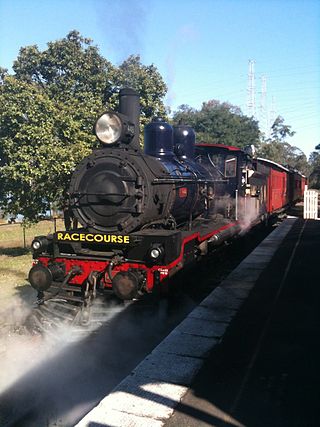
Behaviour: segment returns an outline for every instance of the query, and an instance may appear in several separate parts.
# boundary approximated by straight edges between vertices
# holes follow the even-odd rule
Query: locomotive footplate
[[[40,247],[38,251],[34,251],[34,258],[45,255],[55,258],[62,258],[80,259],[84,258],[94,260],[111,259],[115,256],[122,256],[126,259],[135,262],[142,262],[148,265],[161,264],[161,265],[171,263],[179,256],[182,242],[181,232],[178,230],[152,230],[151,234],[149,229],[133,233],[129,236],[119,234],[107,235],[109,234],[88,233],[83,230],[79,230],[71,232],[58,232],[47,238],[46,244],[42,244],[43,249]],[[43,242],[44,236],[40,236]]]
[[[67,232],[59,232],[47,237],[42,236],[35,238],[34,242],[40,242],[33,249],[35,264],[31,271],[30,282],[34,288],[41,291],[46,290],[56,282],[61,283],[61,288],[66,285],[77,286],[82,289],[85,301],[87,293],[94,294],[96,289],[112,289],[114,293],[122,299],[128,299],[137,298],[145,292],[150,292],[159,285],[164,285],[165,281],[186,265],[195,261],[198,257],[207,253],[209,244],[218,245],[238,233],[240,229],[239,223],[230,220],[213,218],[194,221],[192,230],[181,229],[177,230],[147,229],[132,233],[128,236],[120,234],[112,234],[90,233],[83,229]],[[94,286],[91,284],[94,275]],[[71,298],[79,298],[72,295]]]
[[[96,233],[88,233],[84,229],[67,232],[59,232],[46,237],[42,236],[36,237],[33,243],[33,250],[34,264],[29,276],[30,283],[37,290],[43,292],[49,288],[57,287],[58,292],[67,285],[76,286],[81,289],[85,300],[87,291],[95,293],[95,289],[110,289],[122,299],[132,299],[152,290],[155,285],[163,281],[169,274],[170,270],[175,271],[176,265],[181,254],[183,244],[181,231],[175,230],[151,230],[142,230],[129,236],[123,235],[111,235]],[[90,279],[94,274],[95,282],[93,287]],[[71,298],[79,298],[72,295]]]

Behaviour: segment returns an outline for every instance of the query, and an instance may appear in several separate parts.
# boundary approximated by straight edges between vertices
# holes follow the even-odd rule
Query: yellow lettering
[[[92,242],[100,243],[102,242],[107,243],[130,244],[130,236],[126,235],[107,235],[97,234],[87,233],[89,234],[81,233],[71,233],[57,232],[56,237],[57,235],[57,240],[66,241],[71,241]]]

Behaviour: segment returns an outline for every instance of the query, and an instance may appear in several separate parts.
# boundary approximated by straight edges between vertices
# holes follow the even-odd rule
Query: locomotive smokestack
[[[130,88],[125,88],[120,90],[119,97],[119,112],[125,115],[134,123],[135,127],[135,135],[132,141],[132,145],[135,145],[139,147],[139,139],[140,109],[139,94],[134,90]]]

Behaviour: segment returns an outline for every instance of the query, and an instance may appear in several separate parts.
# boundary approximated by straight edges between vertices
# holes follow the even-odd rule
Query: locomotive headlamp
[[[155,262],[160,261],[163,257],[164,253],[164,249],[162,245],[158,243],[155,243],[154,245],[153,243],[149,250],[148,255],[148,259],[149,257],[150,261]]]
[[[41,246],[41,244],[38,240],[34,240],[32,243],[32,248],[35,250],[39,250]]]
[[[129,121],[127,117],[121,114],[113,112],[106,112],[99,117],[96,122],[94,128],[95,133],[97,137],[103,144],[110,145],[120,141],[126,142],[126,143],[130,142],[134,135],[134,131],[135,129],[134,124]]]
[[[33,241],[31,245],[32,249],[36,252],[43,251],[47,248],[48,244],[49,243],[47,238],[44,236],[37,236]]]
[[[160,252],[159,248],[155,248],[151,250],[150,253],[150,257],[154,259],[160,258],[159,257],[161,254],[161,250]]]

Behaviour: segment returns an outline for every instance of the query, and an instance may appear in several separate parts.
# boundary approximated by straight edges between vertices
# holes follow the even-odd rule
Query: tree
[[[92,132],[92,125],[97,115],[103,108],[103,102],[111,86],[109,79],[114,71],[113,66],[99,55],[97,48],[93,47],[90,40],[82,38],[77,31],[73,31],[64,39],[49,43],[47,50],[40,52],[36,46],[31,46],[21,49],[18,57],[13,66],[14,76],[3,75],[0,91],[0,136],[2,165],[0,169],[0,177],[2,185],[1,202],[6,211],[16,215],[22,213],[27,221],[36,220],[38,214],[45,211],[52,202],[62,206],[62,199],[67,187],[70,174],[78,162],[88,153],[95,142]]]
[[[72,116],[68,115],[59,103],[55,103],[35,84],[22,82],[13,77],[7,77],[0,87],[0,155],[1,161],[0,174],[1,194],[0,192],[1,203],[6,213],[17,214],[22,213],[28,222],[37,219],[38,214],[49,208],[50,203],[56,202],[61,206],[65,186],[70,172],[81,159],[89,152],[94,138],[82,129],[81,122],[73,120]]]
[[[284,141],[287,137],[293,137],[296,132],[291,130],[291,126],[285,124],[284,118],[280,116],[277,116],[271,128],[272,129],[271,136],[272,140]]]
[[[291,130],[291,126],[285,124],[284,117],[278,116],[273,124],[270,138],[266,139],[262,141],[258,151],[258,155],[281,164],[294,168],[307,175],[309,174],[309,167],[307,158],[303,152],[297,147],[291,145],[285,140],[289,137],[291,137],[296,133]]]
[[[167,92],[167,88],[157,68],[152,64],[148,66],[142,64],[139,55],[131,55],[117,68],[99,54],[98,48],[92,45],[92,40],[81,36],[79,32],[73,30],[64,39],[48,43],[48,48],[41,53],[36,46],[22,48],[18,57],[13,66],[16,78],[22,81],[36,84],[46,92],[50,98],[61,104],[61,108],[68,108],[70,114],[74,114],[76,119],[82,121],[84,127],[90,132],[97,113],[106,108],[111,109],[117,108],[118,96],[119,89],[126,86],[136,90],[140,93],[141,113],[141,125],[143,125],[156,115],[165,116],[165,108],[163,100]]]
[[[76,100],[83,102],[87,102],[87,95],[94,99],[103,101],[108,99],[113,90],[113,81],[116,70],[111,63],[102,57],[99,52],[97,47],[92,45],[92,40],[81,36],[79,31],[72,31],[63,39],[48,43],[48,48],[41,53],[36,46],[30,46],[22,48],[16,61],[14,61],[13,67],[16,79],[29,83],[34,83],[38,85],[47,93],[49,97],[64,103]]]
[[[243,147],[249,144],[257,144],[259,140],[259,132],[258,123],[253,119],[242,114],[240,108],[231,104],[215,100],[211,100],[202,104],[201,110],[196,110],[186,105],[182,105],[174,114],[173,119],[174,124],[181,122],[193,126],[197,134],[198,140],[209,143],[229,145]]]
[[[40,51],[37,46],[29,46],[20,49],[19,55],[13,66],[14,76],[9,76],[6,70],[0,67],[0,178],[1,184],[0,201],[6,211],[15,214],[23,214],[26,220],[33,221],[53,203],[62,208],[63,196],[67,191],[71,174],[75,166],[98,143],[92,133],[92,128],[98,114],[108,109],[117,108],[117,97],[115,93],[125,84],[131,84],[141,93],[142,115],[142,123],[154,114],[160,114],[164,112],[163,98],[166,92],[166,87],[159,73],[154,65],[146,66],[141,64],[139,56],[131,56],[118,69],[100,55],[98,48],[92,45],[92,41],[83,37],[76,31],[71,31],[65,38],[48,43],[47,49]]]
[[[316,189],[320,189],[320,153],[315,151],[310,154],[309,160],[310,168],[309,187],[312,188]],[[314,148],[319,149],[320,149],[320,145],[319,145]]]
[[[110,62],[104,59],[100,54],[97,47],[92,45],[92,40],[82,37],[79,32],[73,30],[63,39],[48,43],[48,48],[41,53],[36,46],[21,47],[18,59],[14,61],[13,68],[17,80],[27,83],[34,84],[54,102],[58,109],[65,110],[64,115],[68,116],[76,122],[81,122],[81,126],[84,132],[91,134],[93,124],[97,115],[105,109],[105,105],[111,98],[114,91],[114,81],[116,73],[116,68],[112,66]],[[68,129],[61,129],[63,133],[68,133]],[[112,108],[116,106],[111,103],[108,107]]]

